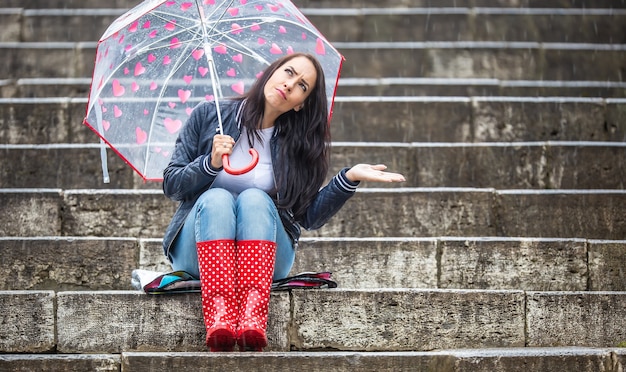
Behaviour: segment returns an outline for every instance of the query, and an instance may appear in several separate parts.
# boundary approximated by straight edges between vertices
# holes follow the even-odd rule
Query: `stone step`
[[[10,79],[0,80],[0,98],[25,98],[38,97],[42,98],[53,97],[88,97],[91,84],[91,78],[35,78],[33,79],[18,79],[14,80]]]
[[[427,370],[431,372],[485,372],[518,370],[520,365],[530,371],[562,371],[593,372],[597,371],[620,372],[626,367],[626,352],[619,348],[555,347],[516,347],[491,349],[456,349],[432,351],[378,352],[287,352],[243,353],[171,352],[124,352],[120,354],[59,354],[37,355],[11,354],[0,355],[0,369],[15,371],[24,370],[87,371],[85,370],[151,372],[158,368],[162,370],[213,370],[218,364],[223,370],[238,371],[322,371],[331,366],[333,372],[366,372]]]
[[[600,8],[619,9],[626,8],[626,0],[620,0],[527,0],[469,0],[462,3],[469,7],[519,8],[562,8],[566,9],[587,8]],[[438,7],[459,7],[459,0],[347,0],[294,0],[293,2],[300,7],[312,7],[329,8],[336,7],[340,8],[353,7],[369,8],[376,7],[401,7],[416,6],[437,8]],[[18,0],[8,0],[11,1],[20,1]],[[38,1],[36,0],[26,0],[29,1]]]
[[[301,8],[303,13],[330,42],[349,41],[353,42],[376,41],[396,42],[401,41],[517,41],[622,44],[626,42],[626,9],[573,9],[551,8],[546,9],[518,8],[465,8],[461,7],[445,8],[441,7],[435,8],[427,7],[377,8]],[[100,39],[106,29],[126,9],[38,9],[0,8],[0,19],[6,27],[0,39],[5,42],[82,41],[95,41]]]
[[[463,4],[470,7],[535,8],[562,8],[566,9],[589,8],[598,8],[621,9],[626,8],[626,0],[620,0],[515,0],[468,0]],[[431,7],[458,7],[458,0],[292,0],[297,7],[312,8],[345,8],[406,7],[410,6]],[[103,8],[102,0],[3,0],[3,7],[34,9],[59,8]],[[106,2],[106,8],[130,8],[139,3],[133,0],[111,0]]]
[[[473,290],[388,289],[360,290],[335,289],[331,290],[296,290],[289,292],[274,292],[271,296],[267,331],[269,340],[268,351],[311,351],[322,350],[345,351],[425,351],[439,349],[543,347],[567,346],[613,348],[626,341],[626,292],[528,292],[517,290],[501,290],[495,291]],[[0,291],[1,308],[13,310],[1,315],[4,326],[0,331],[0,350],[4,353],[39,353],[53,351],[64,354],[105,354],[135,351],[148,352],[206,351],[205,332],[199,293],[170,296],[148,295],[138,291]]]
[[[338,42],[333,44],[346,58],[342,72],[343,77],[442,77],[513,79],[520,80],[595,80],[622,81],[621,63],[626,57],[626,46],[609,44],[542,43],[538,42],[462,42],[419,42]],[[597,63],[601,63],[604,67],[600,73],[597,68]]]
[[[384,42],[415,41],[520,41],[579,43],[599,43],[620,44],[626,42],[624,23],[623,19],[626,15],[623,10],[613,9],[542,9],[516,8],[408,7],[409,8],[339,9],[305,9],[304,13],[319,30],[332,42],[357,41],[380,41]]]
[[[626,138],[626,98],[522,97],[349,97],[336,97],[331,127],[332,141],[361,142],[473,142],[592,141],[608,141],[623,142]],[[60,98],[10,98],[0,99],[0,144],[26,144],[97,143],[99,137],[81,123],[85,116],[87,98]]]
[[[343,77],[367,77],[371,78],[390,77],[404,77],[491,78],[507,80],[568,80],[623,81],[622,61],[626,59],[626,44],[614,44],[519,42],[431,41],[409,41],[405,42],[335,42],[335,46],[346,58],[342,72]],[[92,77],[96,42],[1,42],[0,47],[0,76],[5,78],[68,77]]]
[[[305,231],[302,237],[396,237],[483,236],[611,239],[624,239],[626,230],[622,207],[626,201],[626,190],[504,190],[469,188],[408,188],[390,189],[360,188],[352,199],[321,230]],[[177,204],[166,198],[160,190],[26,189],[0,189],[0,202],[5,212],[0,217],[0,236],[99,236],[103,237],[118,236],[149,238],[161,238]]]
[[[626,82],[590,81],[581,81],[509,80],[470,78],[465,79],[457,78],[390,78],[340,78],[337,90],[337,96],[464,96],[468,97],[493,96],[548,97],[585,97],[626,98]],[[13,91],[22,92],[31,96],[36,96],[39,87],[27,87],[23,85],[13,86]],[[66,95],[70,96],[80,88],[74,88]],[[50,92],[42,87],[41,91],[45,93]],[[46,96],[54,96],[53,91]],[[21,93],[14,93],[16,98]]]
[[[428,78],[382,78],[378,79],[358,78],[340,78],[337,88],[336,96],[464,96],[468,97],[477,96],[578,97],[626,98],[626,82],[588,81],[541,81],[482,79]],[[42,98],[59,97],[88,97],[92,78],[27,78],[14,80],[8,79],[0,81],[0,98],[25,98],[38,97]]]
[[[626,291],[626,274],[623,270],[623,263],[626,259],[626,240],[616,240],[477,237],[389,238],[302,238],[292,273],[330,271],[341,289],[411,288],[434,289],[459,289],[551,291]],[[0,246],[4,259],[0,265],[0,273],[12,279],[0,282],[0,290],[130,290],[131,270],[138,268],[166,272],[172,270],[164,255],[160,239],[65,237],[52,237],[16,237],[0,238]]]
[[[335,142],[332,147],[330,176],[335,174],[344,167],[360,163],[385,164],[392,170],[404,174],[407,180],[403,183],[383,184],[379,183],[368,185],[374,187],[472,187],[506,189],[624,189],[626,184],[626,166],[622,160],[626,158],[626,143],[620,142],[549,142],[487,143],[383,143]],[[99,144],[54,144],[50,145],[0,145],[0,155],[5,161],[0,171],[0,188],[121,189],[161,189],[161,182],[146,182],[111,150],[107,151],[108,165],[111,183],[103,183]]]
[[[117,372],[122,371],[121,366],[121,354],[2,354],[0,357],[0,370],[7,371],[53,371],[62,372],[85,371]]]

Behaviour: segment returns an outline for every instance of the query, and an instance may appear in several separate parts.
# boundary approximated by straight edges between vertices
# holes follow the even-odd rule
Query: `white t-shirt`
[[[241,175],[232,175],[222,170],[218,174],[212,186],[226,189],[236,196],[247,188],[257,188],[266,192],[270,195],[274,195],[276,191],[270,148],[270,140],[273,134],[274,127],[260,130],[262,140],[254,139],[254,147],[259,155],[259,160],[257,165],[250,171]],[[250,146],[248,139],[246,128],[242,127],[241,134],[238,141],[235,145],[232,153],[229,157],[229,161],[231,168],[238,169],[242,168],[250,164],[252,158],[249,152]]]

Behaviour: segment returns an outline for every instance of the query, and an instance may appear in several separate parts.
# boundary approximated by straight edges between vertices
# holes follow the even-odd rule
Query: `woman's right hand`
[[[215,169],[219,169],[223,167],[222,156],[231,154],[235,142],[231,136],[225,135],[216,134],[213,138],[213,142],[211,158],[211,166]]]

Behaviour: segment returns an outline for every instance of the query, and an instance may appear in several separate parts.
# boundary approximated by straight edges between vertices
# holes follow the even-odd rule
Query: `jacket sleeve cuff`
[[[346,172],[351,168],[344,168],[333,178],[338,187],[342,190],[349,193],[354,193],[360,183],[359,181],[355,182],[350,181],[346,175]]]
[[[214,177],[217,176],[218,172],[222,170],[223,168],[216,169],[211,166],[211,158],[209,155],[205,155],[203,159],[202,160],[202,166],[203,170],[206,174]]]

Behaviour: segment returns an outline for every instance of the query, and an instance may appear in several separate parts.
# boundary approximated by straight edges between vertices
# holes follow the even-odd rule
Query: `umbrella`
[[[145,180],[162,181],[163,170],[169,162],[178,134],[195,106],[202,101],[214,101],[217,107],[220,129],[219,100],[244,93],[268,65],[278,57],[296,52],[306,52],[316,56],[324,69],[329,107],[331,113],[343,57],[289,0],[146,0],[115,20],[104,33],[98,43],[90,93],[84,123],[101,138],[103,170],[107,183],[106,150],[107,145],[127,163]],[[225,169],[234,173],[246,171],[229,169],[228,159],[224,159]]]

